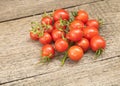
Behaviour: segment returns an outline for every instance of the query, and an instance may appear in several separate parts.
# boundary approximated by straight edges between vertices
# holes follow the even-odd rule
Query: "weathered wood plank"
[[[106,0],[106,3],[111,7],[108,9],[112,9],[112,12],[120,12],[120,0]]]
[[[26,18],[13,21],[10,22],[0,23],[0,43],[1,41],[0,48],[0,83],[8,83],[12,81],[14,81],[15,83],[16,80],[28,78],[27,80],[29,81],[29,77],[31,79],[30,77],[36,78],[36,76],[40,77],[46,73],[51,73],[56,71],[60,72],[58,71],[62,69],[65,69],[60,67],[60,63],[58,60],[54,60],[48,65],[34,65],[38,62],[39,56],[40,43],[32,41],[29,39],[28,30],[30,27],[30,22],[33,21],[38,21],[39,18],[40,20],[40,16],[34,16],[32,17]],[[103,9],[96,9],[95,11],[95,8],[100,8],[101,6],[105,6],[105,8],[109,8],[106,6],[108,5],[103,2],[99,2],[95,4],[94,3],[90,4],[88,4],[73,8],[67,10],[79,9],[77,8],[83,8],[88,11],[91,16],[91,17],[95,18],[99,17],[103,18],[104,21],[106,25],[103,26],[100,31],[101,31],[101,35],[105,37],[107,41],[107,47],[104,54],[103,54],[102,58],[97,59],[96,61],[100,61],[106,59],[112,58],[120,55],[120,43],[119,45],[120,37],[119,39],[120,36],[119,31],[120,33],[119,24],[120,26],[119,21],[117,23],[108,20],[113,20],[114,17],[116,17],[116,19],[114,21],[120,18],[119,15],[120,14],[118,11],[117,18],[116,15],[112,15],[115,13],[111,13],[111,10],[104,10],[105,14],[100,15],[103,13]],[[92,63],[95,61],[91,58],[93,57],[93,53],[90,51],[89,51],[80,62],[76,64],[68,60],[65,67],[66,71],[73,66],[76,72],[77,70],[74,66],[78,65],[83,65],[88,63]],[[92,15],[96,13],[98,15]],[[114,23],[116,24],[108,24],[110,23]],[[40,80],[38,79],[37,79],[38,81]],[[85,80],[84,78],[83,82]]]
[[[107,60],[96,62],[89,63],[85,64],[74,65],[73,67],[65,66],[56,71],[51,71],[53,72],[49,73],[34,77],[32,77],[28,79],[19,80],[15,82],[5,84],[2,86],[17,86],[15,85],[24,86],[119,86],[120,84],[120,57],[114,57],[114,58]]]
[[[83,4],[92,2],[101,1],[99,0],[82,0],[84,1],[78,0],[75,1],[71,0],[60,0],[62,1],[56,0],[45,0],[47,1],[43,0],[28,0],[30,1],[26,0],[0,0],[0,21],[4,21],[8,20],[22,17],[35,15],[36,14],[40,14],[46,11],[52,11],[54,9],[61,8],[65,8],[69,7]]]

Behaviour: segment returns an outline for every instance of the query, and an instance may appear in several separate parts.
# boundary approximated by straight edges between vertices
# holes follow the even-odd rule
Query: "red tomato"
[[[84,34],[85,35],[83,36],[89,40],[93,37],[97,35],[99,35],[99,31],[94,27],[87,27],[83,29]]]
[[[54,28],[52,25],[45,25],[47,26],[43,27],[45,31],[45,32],[52,33],[52,32]]]
[[[84,23],[86,23],[88,20],[88,16],[87,12],[83,10],[79,10],[78,13],[78,15],[74,18],[81,21]]]
[[[31,31],[30,34],[31,39],[34,40],[39,40],[39,38],[38,34]]]
[[[100,49],[104,49],[106,46],[106,41],[104,40],[105,39],[100,36],[95,36],[91,39],[90,44],[90,45],[93,51],[96,51]]]
[[[83,49],[80,47],[75,45],[71,47],[70,48],[68,51],[68,56],[71,60],[75,61],[79,61],[82,57],[84,53],[83,54]]]
[[[65,37],[69,40],[70,38],[69,33],[67,33]]]
[[[42,57],[44,58],[45,57],[49,58],[53,58],[55,53],[53,46],[49,44],[47,44],[43,46],[42,49]]]
[[[62,38],[63,35],[64,37],[65,33],[64,32],[56,29],[55,28],[52,32],[52,37],[54,41],[55,41],[60,38]]]
[[[44,35],[39,38],[39,42],[43,44],[48,44],[52,42],[52,38],[50,34],[48,33],[44,33]]]
[[[79,45],[78,46],[82,48],[85,53],[88,49],[90,45],[89,41],[87,40],[89,39],[83,38],[75,44]]]
[[[52,25],[53,20],[52,19],[51,17],[47,16],[46,16],[42,18],[41,23],[42,24],[49,25],[47,24]]]
[[[54,28],[59,30],[63,30],[66,29],[66,26],[61,24],[60,20],[57,20],[54,24]]]
[[[70,30],[69,35],[69,39],[72,41],[76,42],[81,40],[83,36],[83,31],[80,29],[77,28],[75,29]]]
[[[69,18],[69,14],[66,10],[62,9],[60,9],[56,10],[53,14],[53,17],[54,21],[61,20],[59,19],[68,20]]]
[[[70,31],[72,29],[76,29],[76,28],[80,29],[84,27],[84,23],[82,23],[82,22],[78,20],[73,20],[75,21],[72,21],[69,27],[70,27]]]
[[[99,22],[97,20],[93,19],[89,20],[88,20],[86,24],[87,26],[91,26],[97,28],[98,30],[99,26]]]
[[[65,39],[64,41],[61,37],[61,39],[58,39],[55,43],[55,49],[59,52],[63,52],[67,50],[68,46],[68,43]]]

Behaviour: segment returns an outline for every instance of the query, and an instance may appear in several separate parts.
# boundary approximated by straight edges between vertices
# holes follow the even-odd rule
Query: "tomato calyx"
[[[71,10],[70,15],[69,23],[71,23],[75,18],[78,14],[77,15],[77,11],[72,11]]]
[[[45,11],[42,16],[42,18],[45,17],[52,17],[52,14],[54,13],[46,13],[46,11]]]
[[[75,18],[78,14],[77,11],[71,11],[71,13]]]
[[[38,34],[39,38],[40,37],[44,35],[44,31],[41,25],[37,22],[31,22],[31,24],[32,30],[31,30],[34,34]]]
[[[99,25],[102,26],[104,23],[102,19],[100,18],[98,18]]]
[[[101,48],[99,49],[95,52],[95,58],[93,59],[97,59],[103,52],[105,50]]]
[[[43,56],[40,58],[40,62],[43,63],[50,62],[51,58],[49,58],[53,55],[51,54],[48,56]]]

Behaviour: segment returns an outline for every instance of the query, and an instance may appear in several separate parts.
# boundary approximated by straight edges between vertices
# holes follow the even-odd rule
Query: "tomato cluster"
[[[64,53],[64,57],[62,59],[62,63],[63,65],[65,61],[68,57],[69,58],[74,61],[78,61],[81,59],[88,49],[92,49],[95,53],[96,51],[96,57],[98,57],[102,52],[104,48],[105,50],[106,44],[106,43],[103,37],[100,36],[99,31],[100,23],[98,20],[94,19],[89,19],[88,13],[87,12],[83,10],[79,10],[75,12],[69,12],[63,9],[56,9],[51,15],[47,15],[43,16],[40,22],[32,22],[32,30],[30,31],[30,35],[31,39],[35,40],[39,40],[39,42],[43,45],[41,53],[41,57],[44,61],[48,61],[53,58],[55,57],[55,53],[58,52],[62,54]]]

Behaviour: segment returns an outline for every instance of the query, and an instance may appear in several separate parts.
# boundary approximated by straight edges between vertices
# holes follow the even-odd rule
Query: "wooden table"
[[[120,0],[45,0],[10,0],[0,0],[0,86],[120,86]],[[45,11],[50,12],[54,9],[58,9],[56,8],[64,8],[69,11],[71,11],[75,10],[82,9],[86,10],[89,14],[91,19],[92,18],[102,18],[104,23],[104,24],[100,30],[100,34],[106,39],[107,43],[107,47],[105,51],[101,57],[96,60],[91,59],[94,55],[93,51],[88,51],[84,56],[80,62],[76,63],[72,62],[68,59],[63,67],[60,66],[60,61],[57,59],[51,60],[53,61],[46,65],[39,64],[35,64],[39,61],[41,45],[37,42],[33,41],[29,38],[29,32],[28,32],[31,28],[30,23],[33,21],[40,21],[41,15]]]

